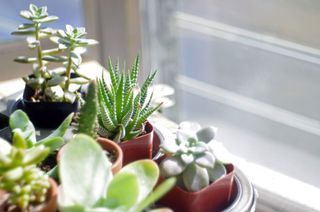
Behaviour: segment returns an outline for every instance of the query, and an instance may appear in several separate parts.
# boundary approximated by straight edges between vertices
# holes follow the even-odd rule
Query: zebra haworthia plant
[[[98,126],[99,124],[98,133],[102,136],[111,139],[118,143],[123,141],[132,139],[144,133],[146,119],[155,111],[159,108],[161,104],[154,107],[150,105],[152,98],[152,94],[148,96],[148,88],[151,84],[157,72],[155,72],[149,75],[140,88],[139,87],[137,82],[139,73],[139,57],[137,57],[129,72],[119,70],[119,61],[114,68],[110,58],[108,64],[111,81],[112,82],[108,84],[103,76],[97,79],[98,89],[99,108],[98,115]]]
[[[85,34],[85,28],[74,28],[68,24],[66,27],[66,31],[60,30],[56,30],[42,26],[44,24],[58,20],[58,17],[49,15],[47,11],[47,7],[38,7],[30,3],[29,10],[20,11],[20,16],[29,22],[19,26],[17,31],[11,33],[14,35],[20,35],[27,36],[28,48],[36,50],[36,56],[34,57],[19,56],[14,60],[15,62],[33,64],[33,75],[23,78],[27,85],[36,91],[30,99],[35,102],[43,101],[64,102],[69,102],[73,103],[75,101],[80,84],[84,84],[88,82],[87,77],[81,75],[77,72],[78,68],[82,61],[81,54],[85,51],[84,47],[98,43],[94,40],[84,38]],[[44,50],[41,45],[41,41],[47,37],[59,46],[55,48]],[[65,67],[59,70],[48,70],[48,63],[50,62],[62,63]],[[71,72],[73,70],[81,76],[71,80]],[[66,56],[62,55],[63,52],[67,52]]]
[[[226,169],[223,164],[229,163],[228,153],[221,143],[218,142],[214,139],[217,129],[213,127],[209,127],[201,128],[199,124],[191,122],[182,122],[179,126],[179,128],[176,134],[176,138],[166,138],[161,145],[161,150],[169,155],[171,155],[160,164],[161,173],[163,177],[176,176],[178,179],[178,185],[190,191],[198,191],[207,186],[212,182],[226,175]]]

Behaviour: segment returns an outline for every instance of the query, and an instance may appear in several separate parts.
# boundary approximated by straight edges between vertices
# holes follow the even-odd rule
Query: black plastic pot
[[[78,100],[73,103],[61,102],[33,102],[28,99],[34,94],[34,90],[30,87],[26,85],[24,90],[22,102],[22,110],[26,112],[35,127],[40,128],[47,128],[52,129],[58,127],[69,114],[78,110]]]
[[[10,140],[11,136],[11,133],[9,127],[9,118],[5,115],[1,113],[0,114],[0,137],[1,137],[7,140]]]

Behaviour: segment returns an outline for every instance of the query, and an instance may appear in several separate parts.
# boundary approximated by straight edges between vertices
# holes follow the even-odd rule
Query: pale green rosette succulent
[[[222,144],[215,140],[214,138],[217,132],[217,128],[211,126],[202,128],[198,123],[188,122],[182,122],[179,127],[176,133],[176,138],[171,138],[165,139],[161,145],[161,150],[169,156],[160,164],[161,174],[163,177],[177,176],[179,185],[189,191],[198,191],[207,186],[212,182],[228,174],[224,165],[230,162],[229,158],[229,154]]]

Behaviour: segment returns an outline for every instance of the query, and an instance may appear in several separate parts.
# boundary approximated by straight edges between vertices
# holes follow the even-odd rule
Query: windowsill
[[[232,157],[235,165],[246,174],[258,191],[258,201],[256,207],[257,211],[264,211],[268,212],[275,211],[320,211],[320,202],[319,204],[320,189],[312,185],[308,184],[265,167],[246,160],[234,155]],[[153,120],[156,124],[160,124],[168,129],[167,133],[174,132],[177,127],[177,124],[161,116],[157,115]]]

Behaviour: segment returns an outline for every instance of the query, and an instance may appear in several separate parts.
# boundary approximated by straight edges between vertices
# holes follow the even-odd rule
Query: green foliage
[[[157,182],[159,175],[159,170],[157,165],[152,160],[145,160],[137,161],[126,166],[118,173],[112,177],[111,165],[100,146],[95,140],[83,134],[78,134],[67,144],[59,163],[59,169],[61,184],[61,190],[59,191],[58,200],[59,208],[61,212],[70,211],[141,211],[160,198],[164,194],[171,189],[175,182],[175,179],[169,179],[152,191]]]
[[[68,116],[60,125],[60,126],[47,137],[38,141],[36,139],[36,134],[35,129],[33,125],[26,114],[21,110],[17,110],[10,115],[9,121],[9,125],[13,134],[13,143],[18,141],[22,139],[26,142],[27,148],[31,149],[32,148],[43,145],[49,150],[49,153],[51,153],[57,149],[59,149],[64,143],[63,137],[66,131],[72,120],[73,113]]]
[[[85,52],[85,47],[97,43],[95,40],[84,38],[85,34],[85,28],[74,28],[68,24],[66,27],[66,31],[60,30],[54,30],[50,28],[43,27],[43,24],[55,21],[59,17],[47,15],[47,7],[38,7],[32,4],[30,4],[28,11],[21,11],[20,15],[29,22],[19,26],[17,31],[11,33],[14,35],[19,35],[28,36],[27,40],[29,48],[36,50],[36,57],[19,56],[14,61],[21,63],[33,64],[33,76],[23,78],[27,85],[33,88],[35,92],[31,99],[33,101],[41,101],[68,102],[73,103],[77,97],[77,91],[80,87],[81,84],[85,84],[88,82],[88,78],[82,75],[77,72],[79,66],[82,62],[81,54]],[[48,70],[47,66],[49,62],[61,63],[65,66],[63,72],[58,73],[52,70]],[[41,41],[44,38],[48,38],[58,45],[57,47],[52,49],[42,50]],[[79,77],[75,79],[71,79],[71,74],[73,71],[79,74]],[[66,51],[66,55],[61,54]]]
[[[46,158],[50,150],[43,145],[39,145],[30,149],[28,147],[28,142],[19,131],[13,132],[13,147],[4,140],[0,139],[0,149],[3,149],[0,153],[0,189],[6,191],[9,195],[7,203],[21,209],[19,210],[24,211],[31,205],[36,205],[42,203],[46,200],[46,195],[50,185],[48,181],[48,178],[36,165]]]
[[[99,108],[98,115],[98,121],[99,127],[98,132],[100,135],[111,139],[118,143],[124,140],[129,140],[138,136],[144,132],[144,124],[149,116],[160,107],[161,103],[155,107],[149,106],[152,99],[152,93],[147,100],[148,92],[148,88],[151,84],[156,74],[156,72],[149,75],[142,85],[141,89],[139,89],[137,81],[139,72],[139,57],[137,57],[134,64],[132,65],[131,72],[127,74],[126,70],[120,71],[118,62],[114,68],[110,58],[108,64],[111,82],[108,86],[103,75],[102,77],[97,79],[98,89]]]
[[[224,158],[226,158],[227,153],[223,146],[214,139],[217,129],[213,127],[209,127],[201,128],[199,124],[188,122],[182,122],[179,126],[175,139],[171,138],[166,139],[160,146],[162,151],[171,156],[167,158],[160,164],[161,174],[166,177],[172,176],[176,176],[180,179],[182,179],[182,187],[190,191],[198,191],[207,186],[212,182],[226,175],[226,170],[223,164],[230,162]],[[221,152],[225,153],[223,157]]]
[[[95,81],[91,81],[89,85],[87,94],[85,98],[85,102],[83,106],[81,107],[80,112],[78,125],[77,130],[78,133],[81,133],[86,134],[94,138],[96,137],[97,133],[97,119],[98,107],[97,88],[96,83]]]

